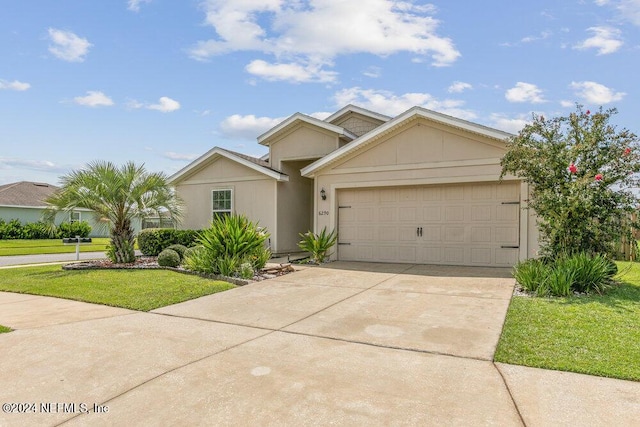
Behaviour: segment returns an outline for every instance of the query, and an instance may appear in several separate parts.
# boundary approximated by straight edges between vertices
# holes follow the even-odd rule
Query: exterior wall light
[[[326,200],[327,198],[326,192],[324,188],[322,188],[320,192],[320,193],[322,200]]]

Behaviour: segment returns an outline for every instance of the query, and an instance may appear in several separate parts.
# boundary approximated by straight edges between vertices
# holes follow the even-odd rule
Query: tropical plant
[[[182,203],[168,185],[167,176],[163,173],[148,173],[144,166],[129,162],[119,167],[110,162],[96,161],[81,169],[61,177],[61,188],[48,199],[47,203],[51,206],[46,213],[46,218],[52,222],[58,211],[70,211],[81,208],[92,210],[99,221],[109,227],[111,242],[107,253],[114,263],[129,263],[134,261],[134,232],[132,224],[134,219],[147,217],[151,215],[160,215],[159,211],[166,211],[171,218],[180,219],[182,208]]]
[[[566,117],[546,118],[541,115],[534,115],[532,123],[525,126],[518,135],[511,138],[507,145],[508,150],[502,161],[502,176],[512,174],[531,184],[528,205],[537,215],[541,241],[541,255],[553,258],[566,254],[585,252],[592,254],[615,254],[620,241],[635,241],[630,233],[637,224],[630,220],[640,201],[637,191],[640,168],[640,155],[637,136],[626,129],[619,130],[609,123],[611,116],[618,112],[614,109],[592,113],[578,104],[577,111]]]
[[[235,275],[243,263],[247,262],[254,266],[264,265],[266,255],[271,253],[264,247],[269,235],[255,223],[251,222],[245,215],[227,215],[214,218],[210,227],[200,232],[197,242],[202,248],[189,254],[185,264],[192,270],[208,273],[222,274],[229,276]]]
[[[338,236],[336,230],[329,233],[327,233],[326,227],[318,234],[313,233],[310,231],[303,233],[298,233],[302,239],[298,244],[298,245],[302,250],[310,253],[312,261],[318,264],[322,263],[330,254],[327,252],[333,247],[337,240]]]

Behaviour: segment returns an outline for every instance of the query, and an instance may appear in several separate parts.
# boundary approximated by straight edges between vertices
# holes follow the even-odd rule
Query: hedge
[[[143,230],[137,235],[138,248],[145,256],[156,256],[165,249],[172,245],[178,244],[187,247],[191,247],[196,245],[196,240],[198,236],[198,230],[180,230],[165,228],[152,228]]]
[[[73,222],[74,223],[64,222],[57,226],[53,226],[43,222],[36,222],[23,224],[17,219],[13,219],[7,222],[0,218],[0,239],[48,239],[65,238],[78,236],[83,237],[87,237],[90,233],[92,229],[90,225],[85,221]]]

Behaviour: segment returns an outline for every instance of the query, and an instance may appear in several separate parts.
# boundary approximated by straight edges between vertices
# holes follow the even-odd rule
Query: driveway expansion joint
[[[508,394],[518,415],[523,426],[528,427],[514,397],[512,391],[507,382],[502,372],[496,364],[495,361],[492,361],[492,365],[497,372],[500,376]]]

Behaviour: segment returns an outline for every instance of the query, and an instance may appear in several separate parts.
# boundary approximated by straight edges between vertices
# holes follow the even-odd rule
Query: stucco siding
[[[334,169],[344,169],[370,167],[377,167],[389,165],[405,165],[480,159],[494,159],[501,158],[505,152],[505,148],[498,142],[464,133],[432,126],[422,119],[408,124],[407,126],[375,142],[369,147],[364,147],[334,167]]]
[[[297,245],[300,240],[299,234],[312,230],[313,180],[301,176],[300,169],[308,165],[311,161],[286,161],[281,163],[284,173],[289,175],[289,182],[279,182],[277,190],[278,216],[278,235],[276,251],[280,253],[291,253],[301,251]]]
[[[184,183],[177,186],[176,191],[185,203],[186,209],[184,219],[178,228],[189,229],[202,229],[209,226],[213,218],[212,207],[212,191],[218,189],[232,189],[232,197],[233,213],[246,215],[251,220],[257,222],[271,233],[271,242],[273,246],[275,238],[275,180],[267,178],[262,179],[222,183],[202,183],[194,184]]]
[[[313,127],[308,125],[300,125],[280,138],[270,143],[270,163],[272,167],[278,170],[282,169],[281,161],[285,160],[317,159],[322,157],[338,148],[338,136],[322,129]]]

